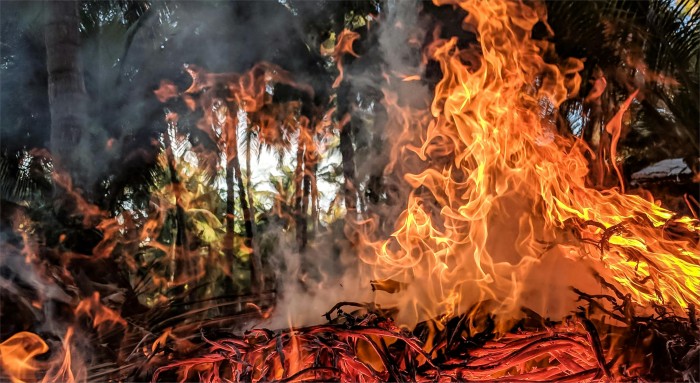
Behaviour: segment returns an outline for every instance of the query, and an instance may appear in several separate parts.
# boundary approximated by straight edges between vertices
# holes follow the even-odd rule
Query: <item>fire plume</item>
[[[483,301],[497,302],[494,314],[504,317],[516,316],[522,305],[538,306],[545,298],[562,293],[541,291],[542,268],[553,267],[570,278],[579,278],[581,270],[592,268],[615,283],[639,305],[670,305],[680,314],[689,304],[700,305],[700,253],[697,240],[698,221],[674,213],[638,196],[623,194],[622,188],[600,191],[587,184],[588,162],[584,155],[587,148],[582,141],[559,134],[554,122],[558,105],[579,92],[580,79],[575,69],[583,66],[570,60],[558,66],[544,61],[543,54],[553,47],[548,43],[531,39],[533,25],[546,21],[543,8],[518,2],[436,0],[436,4],[457,6],[468,12],[463,24],[474,29],[478,40],[469,47],[459,48],[457,38],[435,40],[428,49],[431,58],[439,62],[443,77],[436,87],[430,110],[432,117],[414,151],[423,164],[419,171],[404,175],[413,190],[389,240],[364,241],[372,249],[361,255],[376,280],[391,280],[406,287],[394,295],[378,292],[376,301],[399,308],[405,321],[435,317],[445,313],[460,313]],[[618,139],[624,113],[632,104],[636,92],[632,93],[608,128]],[[574,261],[576,273],[555,264],[561,260]],[[617,172],[614,139],[611,159]],[[478,57],[480,61],[465,63],[463,57]]]

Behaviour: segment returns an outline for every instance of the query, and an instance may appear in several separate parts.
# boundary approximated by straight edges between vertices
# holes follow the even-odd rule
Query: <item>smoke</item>
[[[365,279],[358,275],[358,258],[350,249],[350,244],[342,239],[341,226],[335,225],[329,231],[316,237],[304,251],[299,252],[293,235],[279,227],[272,226],[261,235],[260,243],[273,242],[271,258],[271,265],[274,270],[279,298],[271,317],[261,325],[272,328],[280,328],[304,326],[318,324],[324,320],[322,315],[339,301],[372,302],[370,284],[363,285]],[[256,327],[259,323],[251,323]]]
[[[310,44],[318,44],[318,36],[308,36],[305,25],[311,22],[323,22],[323,12],[295,13],[283,4],[275,2],[211,3],[156,3],[146,15],[125,34],[129,39],[111,41],[103,34],[115,25],[102,25],[103,33],[84,40],[83,51],[87,88],[94,100],[86,144],[77,149],[95,180],[111,172],[128,176],[158,151],[152,141],[162,130],[162,106],[151,93],[162,79],[172,79],[180,89],[186,88],[190,81],[182,64],[196,64],[211,72],[244,72],[257,62],[266,61],[280,65],[299,81],[311,84],[323,94],[323,60],[311,53]],[[355,161],[360,182],[371,175],[384,175],[387,164],[398,159],[390,157],[391,150],[407,143],[395,141],[404,127],[391,118],[394,106],[411,107],[417,111],[427,109],[431,94],[426,81],[403,81],[412,76],[422,76],[425,72],[422,51],[428,23],[421,15],[422,2],[416,0],[386,0],[376,34],[376,45],[368,48],[347,78],[354,96],[377,84],[376,80],[386,74],[387,82],[379,81],[385,94],[396,99],[396,105],[377,101],[369,113],[374,113],[375,123],[366,129],[383,144],[370,155],[362,151]],[[317,237],[306,251],[299,252],[291,234],[279,228],[271,228],[263,235],[278,241],[272,256],[279,283],[280,303],[271,324],[283,326],[291,321],[296,325],[309,324],[319,321],[322,313],[341,300],[369,301],[374,299],[369,283],[370,275],[362,271],[357,249],[345,239],[341,230],[334,229]],[[386,179],[388,185],[396,188],[397,199],[392,206],[375,206],[383,224],[390,229],[409,189],[400,178],[405,169],[418,170],[410,165],[400,165],[392,175],[399,179]],[[369,61],[381,62],[380,73],[369,73]],[[389,116],[385,119],[377,117],[383,113]],[[3,92],[3,104],[8,93]]]
[[[422,3],[417,0],[400,1],[396,0],[388,0],[385,5],[385,21],[381,24],[378,41],[385,66],[385,73],[395,76],[393,81],[390,85],[390,89],[397,92],[402,102],[408,105],[422,106],[431,99],[428,87],[421,81],[414,81],[404,82],[401,77],[420,75],[425,71],[421,63],[423,43],[425,38],[427,22],[419,16],[422,9]]]
[[[275,257],[279,263],[274,268],[279,271],[277,277],[281,298],[271,319],[264,324],[273,328],[318,324],[323,320],[322,314],[341,301],[352,301],[362,303],[375,302],[377,292],[373,291],[370,282],[372,275],[362,263],[359,253],[367,250],[364,243],[358,244],[353,222],[346,221],[348,236],[337,227],[329,232],[315,238],[311,247],[300,253],[294,250],[293,240],[285,233],[266,234],[281,238]],[[430,99],[430,91],[423,81],[404,82],[404,78],[410,76],[420,76],[424,70],[421,57],[427,22],[420,17],[421,2],[416,0],[404,1],[389,0],[383,4],[378,29],[369,31],[368,41],[377,41],[350,63],[343,85],[349,87],[348,102],[354,102],[369,94],[387,92],[396,96],[401,105],[408,105],[425,110]],[[402,127],[387,119],[386,102],[375,100],[374,105],[367,111],[358,106],[349,112],[353,115],[353,123],[363,126],[355,129],[356,134],[369,134],[374,137],[356,137],[354,141],[373,140],[381,143],[381,147],[372,149],[358,146],[355,159],[358,183],[375,174],[383,177],[384,169],[390,160],[388,154],[397,143],[391,138],[399,135]],[[398,203],[391,206],[376,204],[370,206],[369,214],[391,226],[402,205]],[[400,189],[401,200],[408,194],[408,188],[404,182],[385,178],[386,183]],[[363,150],[378,150],[370,155],[363,155]],[[367,124],[359,117],[363,115],[373,124]],[[376,63],[380,63],[380,71],[376,70]],[[383,73],[390,80],[385,83]]]
[[[3,232],[0,235],[0,271],[0,287],[8,300],[12,301],[20,307],[20,311],[28,311],[33,316],[44,320],[45,330],[51,330],[57,324],[53,322],[51,312],[52,302],[57,302],[68,305],[73,299],[66,292],[53,281],[45,277],[33,262],[27,262],[28,257],[33,258],[29,249],[22,250],[14,244],[12,238],[14,234]],[[34,305],[40,304],[40,310]]]
[[[48,126],[50,122],[48,106],[47,80],[45,54],[41,24],[42,7],[40,3],[7,1],[0,3],[0,33],[2,40],[0,47],[0,141],[5,156],[26,147],[26,149],[47,147],[49,136]]]
[[[322,60],[309,49],[310,37],[303,28],[311,22],[304,14],[295,15],[289,8],[278,2],[152,2],[149,9],[134,22],[127,23],[124,10],[117,3],[104,6],[86,3],[82,13],[81,54],[84,79],[89,99],[88,121],[81,133],[82,144],[72,149],[92,184],[105,181],[115,184],[142,170],[143,164],[153,165],[158,148],[152,143],[164,129],[162,107],[152,94],[161,79],[173,79],[182,90],[190,82],[182,64],[196,64],[212,72],[243,72],[262,60],[275,63],[294,74],[300,82],[321,83]],[[44,38],[44,3],[28,2],[3,2],[0,77],[2,88],[2,147],[12,153],[24,147],[28,149],[49,147],[50,125]],[[331,2],[323,10],[329,10],[335,3]],[[324,16],[314,15],[318,20]]]

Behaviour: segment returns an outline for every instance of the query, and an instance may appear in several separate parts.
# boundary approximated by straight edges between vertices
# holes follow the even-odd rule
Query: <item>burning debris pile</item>
[[[422,323],[412,332],[399,328],[382,313],[371,308],[360,316],[346,313],[339,306],[332,324],[279,331],[253,330],[241,337],[207,340],[209,353],[196,358],[174,363],[155,372],[157,380],[167,370],[178,370],[187,379],[207,382],[230,381],[332,381],[354,382],[361,381],[385,382],[482,381],[509,381],[513,379],[533,381],[575,381],[612,377],[603,356],[600,341],[592,338],[596,333],[587,333],[580,321],[556,325],[536,331],[510,333],[496,339],[494,322],[491,317],[486,317],[481,330],[474,326],[473,320],[467,314],[451,317],[441,330],[432,329],[429,322]],[[330,312],[325,315],[330,321]]]
[[[533,37],[536,28],[550,32],[545,5],[537,2],[434,0],[460,17],[462,37],[445,35],[445,24],[424,36],[407,27],[410,43],[422,53],[418,64],[385,74],[381,118],[374,119],[388,144],[381,173],[365,176],[381,185],[386,207],[361,194],[354,168],[351,112],[380,110],[352,99],[353,87],[368,86],[344,61],[362,57],[352,48],[362,35],[346,29],[322,48],[336,72],[330,98],[274,63],[259,63],[243,74],[213,74],[195,65],[186,66],[192,84],[182,92],[175,83],[164,79],[154,95],[165,111],[166,131],[159,137],[158,174],[142,207],[125,204],[118,213],[105,211],[87,199],[60,170],[52,173],[72,225],[95,237],[53,234],[19,208],[7,218],[14,231],[3,239],[3,286],[19,315],[33,318],[42,325],[14,321],[0,348],[3,377],[14,383],[41,381],[178,381],[229,382],[306,381],[379,382],[695,380],[700,375],[700,334],[695,311],[700,304],[700,221],[665,209],[647,193],[628,194],[616,151],[625,125],[643,92],[630,86],[612,117],[600,129],[607,138],[594,150],[567,130],[559,109],[581,92],[582,59],[559,59],[550,41]],[[254,200],[250,156],[252,142],[294,153],[296,162],[287,184],[276,178],[274,196],[264,203]],[[331,202],[326,215],[345,214],[318,233],[319,167],[330,156],[337,135],[343,162],[342,193]],[[323,252],[337,251],[340,277],[318,266],[316,275],[307,271]],[[270,272],[265,247],[294,260]],[[297,319],[321,316],[311,309],[340,299],[320,324]],[[423,77],[429,64],[442,77],[432,83]],[[592,105],[599,100],[606,84],[584,97]],[[258,217],[254,206],[266,204],[271,213]],[[256,222],[272,222],[261,236]],[[430,89],[433,99],[417,100]],[[77,252],[84,240],[89,250]],[[289,257],[286,247],[299,250]]]
[[[184,358],[155,370],[155,381],[248,382],[282,381],[399,382],[529,381],[540,382],[620,381],[643,381],[650,376],[659,381],[692,380],[700,373],[700,333],[692,306],[687,317],[674,316],[661,306],[655,306],[655,315],[639,316],[633,313],[639,308],[617,289],[601,279],[601,283],[611,294],[590,294],[574,289],[586,305],[560,322],[551,321],[523,308],[524,318],[513,323],[507,332],[500,334],[488,309],[490,301],[463,314],[419,323],[412,331],[398,326],[391,318],[392,313],[371,304],[340,302],[325,314],[328,324],[274,331],[256,328],[241,336],[201,335],[202,348],[196,357]],[[157,352],[173,352],[165,344]],[[620,326],[609,325],[609,319],[615,320]]]

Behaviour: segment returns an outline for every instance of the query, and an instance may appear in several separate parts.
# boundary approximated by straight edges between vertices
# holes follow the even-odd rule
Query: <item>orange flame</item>
[[[622,192],[624,192],[624,180],[617,164],[617,146],[622,130],[622,119],[625,113],[629,108],[634,98],[638,94],[639,90],[635,90],[621,106],[619,110],[606,126],[606,131],[612,135],[610,153],[612,164],[620,182]]]
[[[690,304],[700,305],[700,253],[697,240],[699,221],[679,216],[645,199],[613,190],[601,192],[586,187],[587,163],[584,143],[558,134],[551,117],[561,103],[578,92],[580,63],[570,59],[559,67],[545,62],[542,55],[547,46],[530,38],[533,25],[546,21],[540,8],[532,8],[520,2],[436,0],[437,5],[455,4],[468,12],[464,24],[475,28],[479,45],[459,49],[456,38],[436,41],[427,49],[440,66],[444,77],[436,86],[431,109],[432,119],[422,133],[420,147],[398,144],[416,154],[422,162],[417,173],[404,175],[413,190],[389,240],[373,242],[365,239],[371,250],[360,255],[373,274],[372,280],[393,281],[404,288],[392,296],[381,290],[375,294],[378,302],[400,307],[400,319],[407,323],[448,313],[463,312],[486,299],[498,303],[494,313],[506,317],[516,315],[522,305],[538,306],[544,312],[553,306],[550,301],[568,292],[542,292],[542,283],[558,277],[563,287],[585,280],[580,265],[573,268],[571,262],[586,262],[607,279],[613,280],[639,304],[668,304],[680,312]],[[623,114],[638,92],[633,92],[607,127],[613,136],[613,162]],[[399,164],[408,152],[393,150],[392,164]],[[462,57],[478,58],[479,62],[466,65]],[[404,120],[411,121],[410,111],[402,110]],[[411,136],[405,124],[403,135]],[[386,105],[396,109],[390,98]],[[672,235],[671,229],[686,234]],[[575,307],[562,308],[561,314]]]
[[[344,68],[342,59],[342,55],[349,54],[355,57],[359,57],[354,51],[352,45],[360,36],[359,33],[348,30],[343,30],[338,36],[335,48],[332,56],[336,64],[339,73],[331,87],[336,88],[342,83],[344,76]]]
[[[80,381],[85,381],[85,372],[81,359],[72,357],[71,348],[75,346],[73,341],[74,331],[73,327],[69,327],[64,335],[61,350],[52,353],[48,360],[42,361],[36,360],[37,357],[49,351],[49,347],[41,337],[31,332],[22,332],[15,334],[0,344],[0,365],[5,376],[9,378],[12,383],[24,383],[35,382],[48,383],[59,382],[74,383]],[[38,375],[44,375],[40,379]]]
[[[83,367],[82,360],[74,357],[72,351],[74,331],[73,327],[68,327],[62,343],[62,353],[52,360],[61,362],[52,363],[49,369],[42,379],[41,383],[61,382],[72,383],[85,381],[85,377],[86,373]]]
[[[160,102],[165,102],[172,98],[176,98],[178,96],[178,92],[177,88],[174,83],[170,82],[171,81],[162,80],[158,89],[154,91],[154,93]]]
[[[93,327],[97,328],[99,326],[104,323],[119,324],[122,326],[126,327],[126,322],[118,313],[102,304],[100,301],[100,296],[98,292],[94,292],[94,294],[89,298],[81,300],[75,310],[76,315],[86,315],[93,320]]]
[[[36,382],[36,373],[41,369],[40,362],[35,360],[36,357],[47,352],[49,348],[42,338],[35,334],[30,332],[20,332],[12,336],[0,344],[0,364],[5,375],[9,378],[12,383]]]

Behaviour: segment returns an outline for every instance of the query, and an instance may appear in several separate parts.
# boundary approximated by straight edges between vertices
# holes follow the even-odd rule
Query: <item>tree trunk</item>
[[[262,264],[259,253],[255,251],[254,234],[254,216],[248,203],[246,188],[242,176],[239,158],[237,135],[237,123],[231,123],[227,125],[226,133],[231,135],[227,141],[227,145],[231,145],[227,149],[227,211],[233,209],[233,180],[230,174],[231,168],[238,183],[239,201],[244,220],[245,236],[245,245],[251,249],[250,258],[251,289],[253,293],[258,293],[262,291],[264,282],[264,276],[262,272]],[[229,117],[229,121],[235,121],[233,117]],[[229,107],[229,113],[235,109]],[[233,219],[228,224],[232,226]]]
[[[373,140],[372,147],[373,155],[377,158],[375,166],[373,166],[370,172],[368,182],[365,188],[365,194],[367,198],[367,204],[371,206],[379,204],[385,191],[384,188],[384,171],[391,157],[386,149],[390,143],[385,141],[381,133],[386,125],[388,120],[386,108],[382,104],[382,99],[378,97],[375,101],[375,107],[373,113],[374,117],[373,128]],[[387,198],[387,203],[392,201]]]
[[[306,152],[304,156],[304,177],[302,209],[303,215],[303,227],[301,241],[303,249],[306,245],[309,238],[309,206],[311,210],[310,216],[312,225],[312,235],[315,233],[317,216],[316,210],[317,206],[316,201],[318,194],[316,186],[317,181],[316,176],[318,160],[318,152],[316,146],[313,141],[314,137],[313,127],[315,126],[315,118],[312,116],[310,124],[306,126],[307,133],[306,138],[307,139]]]
[[[235,231],[235,184],[233,163],[230,159],[230,151],[225,150],[225,164],[226,199],[225,216],[225,224],[226,230],[224,238],[223,250],[226,261],[229,262],[229,267],[235,267],[236,264],[235,259],[236,256],[234,247]],[[231,295],[237,292],[234,289],[234,280],[227,278],[224,287],[224,294]]]
[[[318,191],[317,174],[317,167],[318,169],[317,162],[313,164],[313,165],[310,171],[312,176],[311,179],[311,209],[312,231],[312,236],[314,236],[318,229],[319,214],[318,207],[318,201],[319,195]]]
[[[243,181],[240,167],[240,163],[236,155],[231,160],[238,183],[239,197],[241,209],[243,213],[246,238],[245,245],[251,249],[250,259],[251,285],[253,293],[259,293],[263,287],[262,263],[258,253],[255,249],[254,236],[254,216],[248,203],[246,189]]]
[[[173,253],[171,254],[170,275],[170,281],[173,282],[177,276],[183,272],[178,264],[178,260],[184,260],[189,249],[189,243],[186,229],[186,214],[184,209],[181,204],[183,187],[177,170],[176,161],[172,148],[172,143],[170,139],[170,129],[174,130],[172,136],[176,136],[177,129],[174,122],[168,122],[168,128],[164,137],[164,141],[166,148],[166,155],[171,184],[175,199],[176,217],[176,221],[174,229]],[[174,290],[177,294],[183,291],[180,287]]]
[[[305,234],[301,232],[305,230],[305,221],[303,207],[302,208],[303,193],[302,188],[304,176],[304,171],[303,167],[304,159],[304,149],[305,145],[301,132],[302,126],[299,127],[300,131],[297,146],[297,151],[296,166],[294,174],[294,205],[295,227],[298,248],[301,252],[304,246],[303,239]]]
[[[226,228],[225,243],[223,248],[227,259],[233,263],[234,253],[233,244],[235,224],[234,226],[235,212],[235,204],[234,175],[233,162],[229,159],[227,154],[226,160],[225,177],[227,191],[226,194],[226,207],[225,211],[226,217],[225,216]]]
[[[349,114],[351,110],[350,107],[351,99],[350,94],[350,85],[344,81],[341,85],[338,91],[338,120],[346,122],[340,128],[340,141],[339,146],[342,157],[342,164],[344,180],[344,191],[345,203],[348,214],[353,217],[356,211],[357,197],[357,192],[355,178],[355,165],[354,158],[355,154],[353,144],[352,119]]]
[[[60,166],[70,172],[73,178],[74,184],[85,188],[87,183],[87,165],[91,159],[80,157],[80,148],[87,117],[87,98],[81,61],[79,55],[80,41],[78,5],[78,1],[46,1],[45,43],[47,56],[48,88],[49,104],[51,120],[50,149],[55,159]]]
[[[246,188],[248,200],[248,206],[251,212],[252,222],[252,230],[253,236],[255,236],[257,227],[255,221],[255,210],[252,185],[252,178],[251,155],[251,141],[254,137],[251,130],[247,128],[247,133],[248,135],[246,143]]]
[[[311,169],[310,164],[306,161],[303,182],[303,195],[301,203],[301,208],[299,233],[300,249],[304,249],[308,241],[308,222],[307,215],[308,217],[309,200],[311,189]],[[304,158],[308,159],[309,154]]]

